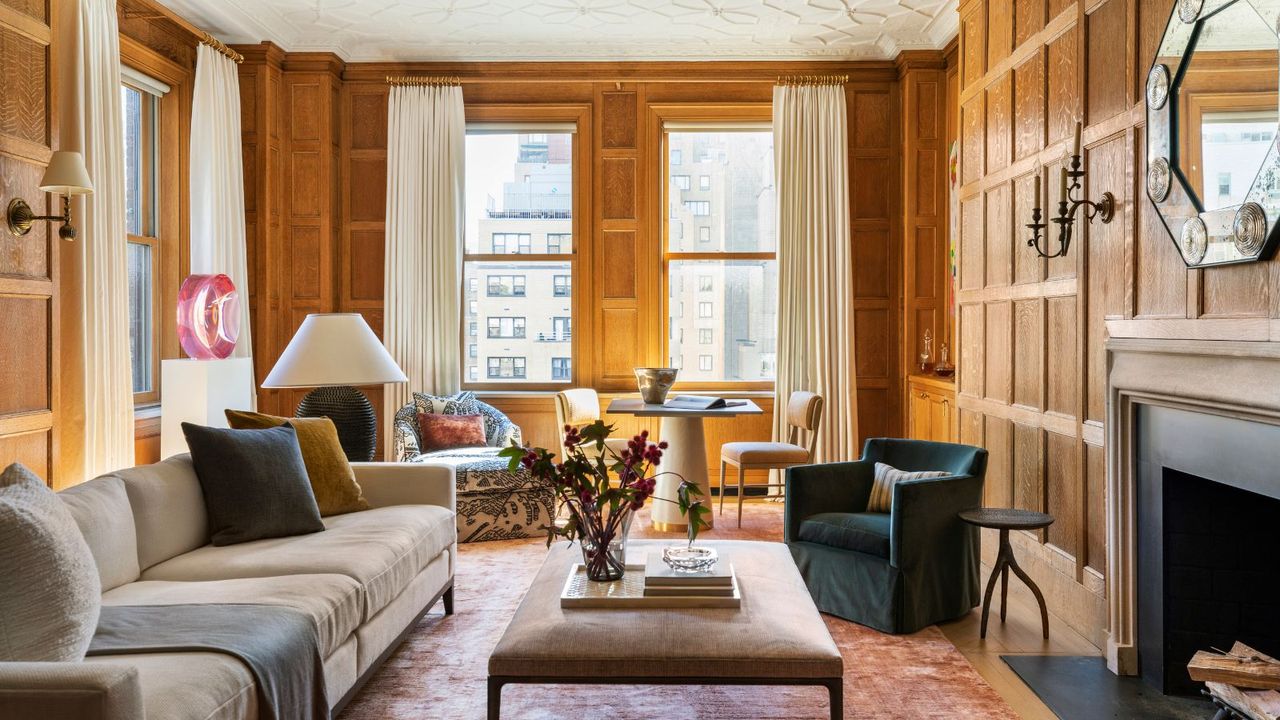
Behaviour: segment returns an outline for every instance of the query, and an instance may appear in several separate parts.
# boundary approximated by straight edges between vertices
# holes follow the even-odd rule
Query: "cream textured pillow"
[[[875,462],[874,482],[866,512],[887,513],[891,512],[894,485],[900,481],[927,478],[947,477],[950,473],[943,471],[923,471],[911,472],[900,470],[886,464]]]
[[[82,661],[97,626],[101,602],[101,589],[98,571],[89,548],[69,510],[38,476],[17,462],[7,467],[0,476],[0,581],[0,661]]]

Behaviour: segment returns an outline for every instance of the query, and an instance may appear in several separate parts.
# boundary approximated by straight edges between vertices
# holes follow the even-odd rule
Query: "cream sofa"
[[[318,630],[329,704],[336,714],[438,599],[451,613],[456,551],[454,472],[451,468],[426,464],[364,463],[353,466],[371,510],[325,518],[325,532],[221,547],[209,546],[205,506],[189,456],[181,455],[154,465],[132,468],[92,480],[61,493],[86,538],[99,568],[104,605],[150,605],[196,603],[259,603],[287,605],[313,617]],[[0,663],[0,717],[91,720],[254,719],[258,716],[255,683],[247,667],[233,657],[212,651],[91,657],[80,663]]]

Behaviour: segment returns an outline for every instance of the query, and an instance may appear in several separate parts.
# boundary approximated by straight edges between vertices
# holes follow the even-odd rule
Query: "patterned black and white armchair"
[[[509,471],[507,460],[496,455],[499,449],[522,441],[521,430],[503,412],[478,399],[473,392],[465,392],[443,397],[414,392],[412,401],[397,411],[394,419],[393,448],[395,460],[402,462],[423,462],[452,465],[456,470],[457,500],[456,520],[459,542],[470,542],[544,536],[547,525],[554,521],[554,495],[551,488],[536,482],[525,470]],[[424,453],[418,422],[419,413],[455,415],[480,415],[484,418],[486,446],[451,449]]]

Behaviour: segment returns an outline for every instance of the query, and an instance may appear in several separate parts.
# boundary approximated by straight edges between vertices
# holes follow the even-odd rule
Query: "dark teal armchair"
[[[819,610],[889,633],[908,633],[967,613],[980,602],[978,530],[957,518],[958,511],[981,506],[987,451],[966,445],[897,439],[868,439],[859,461],[794,467],[787,470],[784,537]],[[865,513],[872,488],[876,461],[907,471],[942,470],[949,476],[898,482],[893,489],[892,513]]]

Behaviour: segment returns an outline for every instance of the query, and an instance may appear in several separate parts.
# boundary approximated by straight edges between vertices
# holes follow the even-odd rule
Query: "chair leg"
[[[738,512],[737,524],[740,529],[742,522],[744,487],[745,467],[739,464],[738,469],[737,502]]]
[[[726,467],[727,463],[722,459],[720,463],[719,482],[719,515],[723,515],[723,510],[726,482]]]

